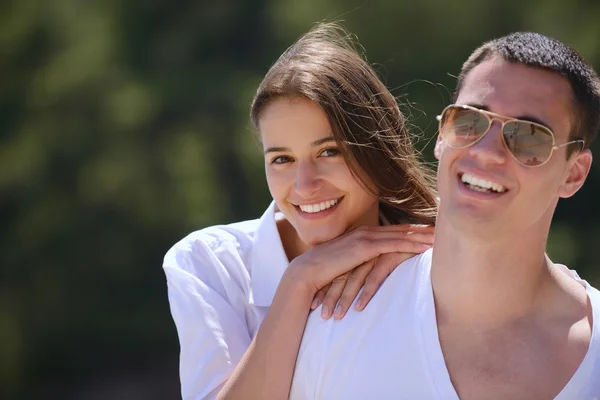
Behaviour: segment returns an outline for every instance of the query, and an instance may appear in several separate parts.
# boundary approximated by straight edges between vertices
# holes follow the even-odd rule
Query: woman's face
[[[366,191],[351,172],[334,139],[331,127],[324,111],[315,103],[305,98],[298,97],[292,98],[281,97],[271,101],[262,112],[259,119],[259,128],[263,144],[267,182],[272,196],[281,211],[305,244],[312,246],[339,236],[352,227],[363,225],[377,225],[379,215],[377,198]]]

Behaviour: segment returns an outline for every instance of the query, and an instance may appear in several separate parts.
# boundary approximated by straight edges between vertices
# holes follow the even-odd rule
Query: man
[[[340,399],[591,399],[600,398],[600,292],[560,265],[553,264],[544,253],[551,220],[559,198],[569,198],[581,188],[591,167],[592,157],[589,147],[600,127],[600,82],[596,73],[569,47],[553,39],[535,33],[516,33],[484,44],[464,63],[452,104],[440,116],[440,131],[435,150],[437,160],[440,204],[433,249],[398,266],[363,313],[349,313],[342,321],[324,321],[315,314],[309,318],[297,362],[291,398]]]

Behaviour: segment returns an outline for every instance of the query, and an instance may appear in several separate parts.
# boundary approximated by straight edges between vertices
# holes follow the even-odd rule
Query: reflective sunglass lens
[[[476,111],[468,109],[464,109],[459,107],[449,107],[442,117],[443,133],[452,146],[460,147],[467,146],[479,139],[479,137],[487,131],[489,124],[488,118],[484,115]]]
[[[534,124],[521,121],[509,121],[504,126],[503,133],[506,144],[513,155],[522,163],[529,166],[536,166],[546,162],[552,151],[553,141],[552,134],[546,129],[540,126]]]

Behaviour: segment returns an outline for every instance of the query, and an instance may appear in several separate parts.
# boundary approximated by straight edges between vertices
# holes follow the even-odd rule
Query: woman
[[[181,345],[180,371],[183,399],[226,398],[286,398],[290,387],[295,361],[308,313],[322,303],[321,316],[342,318],[361,289],[355,308],[363,309],[382,281],[403,260],[430,247],[433,239],[433,226],[436,208],[431,174],[418,161],[396,102],[369,65],[356,51],[348,35],[334,24],[321,24],[303,36],[281,56],[268,72],[258,90],[252,105],[251,118],[263,144],[267,182],[274,201],[260,220],[207,228],[189,235],[167,253],[164,264],[168,282],[170,303]]]

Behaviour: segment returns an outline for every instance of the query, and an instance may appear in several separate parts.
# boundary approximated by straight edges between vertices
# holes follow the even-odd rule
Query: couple
[[[435,155],[438,160],[437,182],[439,204],[431,175],[415,156],[402,114],[392,96],[341,29],[325,23],[302,37],[279,58],[264,78],[252,104],[251,117],[263,145],[267,182],[274,201],[260,219],[207,228],[189,235],[167,252],[163,266],[167,277],[170,306],[181,344],[180,370],[183,399],[553,399],[600,399],[600,293],[565,267],[553,263],[545,254],[546,241],[558,199],[573,196],[583,185],[593,160],[589,147],[600,127],[600,82],[596,73],[575,51],[557,41],[535,33],[517,33],[483,44],[463,64],[453,102],[440,113]]]

